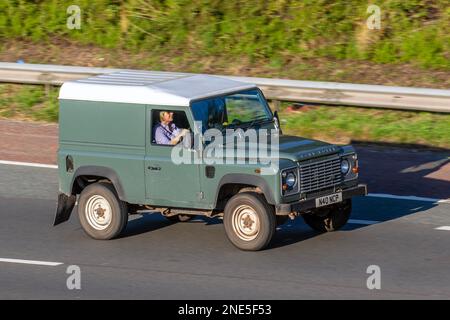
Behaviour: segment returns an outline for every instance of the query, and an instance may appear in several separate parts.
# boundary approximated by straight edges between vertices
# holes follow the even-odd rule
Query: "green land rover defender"
[[[232,244],[243,250],[261,250],[269,244],[279,224],[301,215],[309,226],[320,232],[337,230],[346,224],[351,213],[352,197],[367,194],[366,186],[358,183],[358,159],[352,146],[338,146],[314,140],[281,134],[277,112],[272,113],[262,92],[254,85],[213,76],[175,73],[136,71],[121,71],[63,83],[60,90],[59,139],[58,161],[59,175],[59,196],[54,225],[67,221],[76,203],[80,222],[86,233],[94,239],[109,239],[119,236],[126,227],[129,215],[144,211],[159,212],[171,221],[187,221],[197,214],[212,217],[222,217],[225,231]],[[247,143],[253,136],[258,140]]]

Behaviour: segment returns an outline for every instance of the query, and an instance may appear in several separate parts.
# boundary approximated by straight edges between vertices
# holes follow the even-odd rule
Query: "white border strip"
[[[63,264],[64,263],[56,262],[50,262],[42,261],[28,260],[16,259],[0,258],[0,262],[14,263],[23,264],[37,265],[50,266],[58,266]]]
[[[57,169],[58,167],[57,165],[43,164],[38,163],[20,162],[12,161],[0,160],[0,164],[11,165],[24,166],[35,167],[46,168]]]
[[[450,199],[439,199],[423,197],[411,196],[402,196],[387,194],[370,193],[366,196],[374,197],[387,198],[405,200],[421,201],[437,203],[450,203]]]

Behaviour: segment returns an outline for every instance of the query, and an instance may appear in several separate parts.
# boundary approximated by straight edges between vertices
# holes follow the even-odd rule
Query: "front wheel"
[[[351,214],[352,206],[351,198],[338,205],[327,208],[316,209],[315,212],[302,215],[305,222],[313,229],[320,232],[329,232],[337,230],[343,227],[347,222]]]
[[[128,212],[126,203],[119,199],[113,186],[108,183],[95,183],[86,187],[80,194],[78,206],[78,213],[80,222],[85,232],[91,237],[95,239],[107,240],[118,236],[125,229],[128,219]]]
[[[262,195],[251,192],[245,192],[237,194],[230,199],[225,206],[223,219],[225,231],[229,240],[238,248],[242,250],[255,251],[265,248],[271,240],[275,231],[276,225],[275,213],[273,207],[268,204]]]

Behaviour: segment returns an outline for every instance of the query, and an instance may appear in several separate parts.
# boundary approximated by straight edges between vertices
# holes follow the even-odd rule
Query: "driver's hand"
[[[171,143],[175,145],[179,143],[180,143],[181,139],[182,141],[183,135],[179,134],[178,136],[173,139],[172,139]]]
[[[178,144],[183,138],[184,137],[190,132],[188,129],[182,129],[181,131],[172,141],[173,144]]]

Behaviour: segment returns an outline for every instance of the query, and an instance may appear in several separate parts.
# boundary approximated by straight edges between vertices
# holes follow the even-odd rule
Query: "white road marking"
[[[354,224],[358,224],[369,225],[380,223],[381,221],[364,220],[354,219],[350,219],[349,218],[348,223]]]
[[[23,264],[39,265],[48,266],[56,266],[61,265],[64,263],[56,262],[39,261],[31,260],[13,259],[4,258],[0,258],[0,262],[14,263]]]
[[[366,196],[374,197],[387,198],[405,200],[423,201],[427,202],[440,203],[450,203],[450,199],[440,199],[423,197],[411,196],[402,196],[387,194],[370,193]]]
[[[20,162],[12,161],[0,160],[0,164],[11,165],[23,166],[36,167],[47,168],[56,169],[59,167],[56,165],[44,164],[36,163]]]
[[[450,231],[450,226],[443,226],[435,228],[435,230],[439,230]]]

